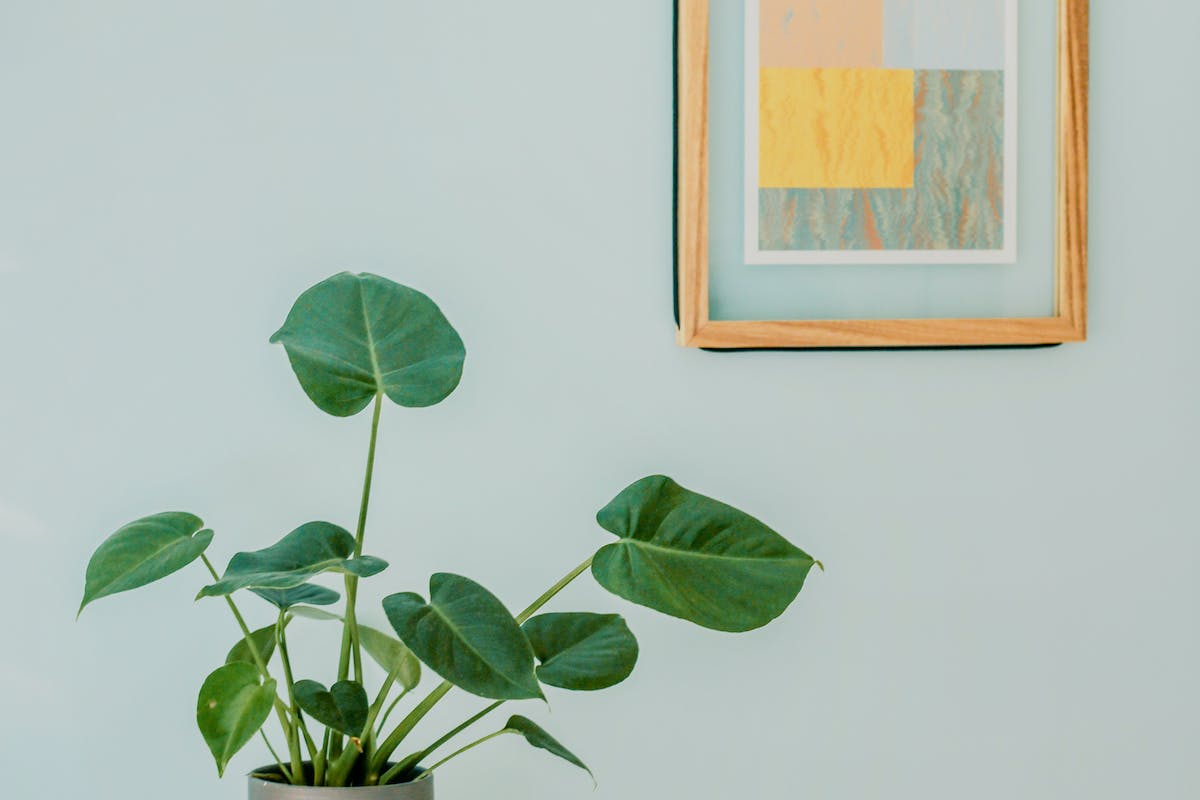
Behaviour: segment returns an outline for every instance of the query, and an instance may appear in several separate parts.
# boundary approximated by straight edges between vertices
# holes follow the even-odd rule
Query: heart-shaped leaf
[[[681,487],[669,478],[655,475],[632,484],[597,514],[599,525],[621,538],[619,542],[603,547],[595,556],[591,572],[602,586],[625,599],[718,631],[741,632],[761,627],[782,614],[800,591],[815,560],[758,520],[730,506]]]
[[[637,661],[639,649],[637,641],[621,616],[588,613],[553,613],[534,617],[522,625],[540,664],[535,672],[542,683],[570,690],[581,691],[601,690],[619,684],[630,675]]]
[[[379,573],[388,566],[380,559],[368,556],[353,557],[355,538],[344,529],[327,522],[313,522],[300,527],[271,547],[259,551],[238,553],[231,559],[220,582],[202,588],[197,597],[224,596],[241,589],[294,589],[319,574],[332,571],[367,577]]]
[[[471,693],[490,699],[526,699],[543,697],[534,670],[534,657],[530,644],[510,613],[497,598],[480,585],[464,577],[441,573],[430,579],[430,601],[428,605],[417,593],[392,594],[382,602],[389,620],[401,640],[427,665],[449,682]]]
[[[294,685],[295,698],[302,710],[332,730],[351,736],[360,736],[366,724],[369,700],[363,686],[353,681],[343,681],[336,683],[328,690],[320,683],[310,680],[301,680]]]
[[[370,656],[388,674],[395,674],[397,682],[406,690],[411,690],[420,683],[420,661],[402,642],[379,630],[359,624],[358,629],[359,641]]]
[[[206,679],[200,691],[197,704],[197,723],[204,738],[217,763],[218,771],[222,776],[229,761],[260,729],[271,712],[276,696],[276,682],[271,680],[261,684],[258,669],[248,664],[239,662],[225,665],[214,672]]]
[[[343,273],[326,280],[305,292],[296,302],[281,329],[270,340],[284,346],[295,373],[308,397],[324,412],[341,418],[356,415],[381,393],[403,407],[427,407],[441,402],[459,385],[466,353],[461,339],[434,302],[424,294],[376,275]]]
[[[525,717],[517,715],[510,718],[505,727],[504,732],[521,735],[531,746],[544,750],[586,771],[595,780],[590,769],[576,756],[534,722]]]
[[[283,611],[298,605],[303,604],[320,606],[334,604],[340,599],[340,595],[337,591],[321,586],[310,584],[305,584],[287,589],[254,589],[252,592]]]
[[[213,532],[204,528],[201,519],[188,513],[170,512],[150,516],[125,525],[112,535],[95,551],[87,566],[84,593],[79,613],[90,603],[100,598],[144,586],[178,571],[200,557],[212,541]]]
[[[272,625],[250,633],[250,637],[264,665],[269,662],[276,648],[276,627]],[[226,664],[237,663],[247,663],[253,666],[257,666],[257,662],[251,653],[247,640],[243,638],[238,641],[229,652],[226,659]]]

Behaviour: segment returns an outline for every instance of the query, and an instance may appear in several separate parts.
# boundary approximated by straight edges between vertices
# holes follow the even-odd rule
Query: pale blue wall
[[[440,301],[470,347],[467,377],[453,400],[433,411],[385,415],[374,525],[376,548],[395,565],[366,595],[421,588],[429,571],[446,568],[481,578],[516,606],[604,542],[590,516],[629,479],[659,470],[751,509],[821,557],[829,567],[779,625],[738,639],[688,629],[580,586],[560,606],[624,610],[644,644],[638,673],[608,696],[552,696],[553,715],[529,708],[592,764],[601,786],[510,741],[444,775],[443,800],[609,798],[816,798],[820,800],[1115,800],[1196,797],[1200,650],[1196,477],[1200,271],[1194,243],[1198,5],[1180,0],[1094,3],[1092,342],[1032,352],[713,355],[676,349],[670,316],[671,16],[668,0],[440,2],[13,0],[0,5],[0,530],[7,568],[0,584],[0,763],[4,798],[232,800],[244,795],[236,777],[220,784],[192,720],[195,690],[233,639],[221,606],[191,601],[201,573],[97,605],[74,624],[83,568],[94,543],[130,517],[171,507],[196,510],[218,529],[217,557],[266,543],[303,520],[354,516],[366,422],[323,419],[295,388],[283,355],[265,342],[299,290],[338,268],[372,269],[424,289]],[[329,654],[303,647],[294,655],[315,672],[329,668]],[[455,722],[475,704],[456,702],[441,717]],[[263,760],[257,751],[235,761],[234,773]]]

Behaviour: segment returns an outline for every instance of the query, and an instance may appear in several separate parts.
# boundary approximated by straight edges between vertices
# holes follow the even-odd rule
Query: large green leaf
[[[581,760],[534,722],[525,717],[517,715],[510,718],[505,727],[504,732],[521,735],[531,746],[544,750],[582,769],[594,778],[591,771]]]
[[[261,684],[258,669],[248,664],[239,662],[225,665],[213,672],[205,681],[200,691],[197,704],[197,723],[204,738],[217,763],[218,771],[222,776],[229,761],[260,729],[269,715],[275,701],[276,683],[273,679]]]
[[[264,665],[269,662],[276,648],[276,629],[275,624],[252,632],[249,637],[262,660]],[[241,638],[231,649],[226,658],[226,664],[241,662],[257,666],[257,662],[251,652],[246,638]]]
[[[497,598],[480,585],[464,577],[441,573],[430,579],[430,601],[428,605],[417,593],[392,594],[382,602],[389,620],[401,640],[427,665],[449,682],[473,694],[492,699],[527,699],[543,697],[534,670],[534,657],[530,644],[510,613]]]
[[[86,569],[85,588],[79,612],[96,599],[144,586],[178,571],[199,557],[212,542],[213,532],[203,528],[203,520],[189,513],[170,512],[150,516],[125,525],[107,539],[93,554]]]
[[[341,273],[311,288],[296,301],[283,326],[270,340],[283,345],[304,391],[320,409],[334,416],[347,417],[359,413],[380,392],[402,407],[427,407],[441,402],[459,385],[466,353],[461,339],[434,302],[424,294],[376,275]]]
[[[357,626],[360,644],[388,675],[395,673],[397,682],[406,690],[413,690],[420,682],[420,661],[403,643],[384,632],[361,624]]]
[[[354,681],[340,681],[327,690],[322,684],[311,680],[301,680],[294,685],[296,701],[304,711],[327,727],[349,736],[360,736],[366,724],[369,702],[365,689]]]
[[[633,483],[597,514],[598,523],[621,539],[596,553],[591,570],[599,584],[622,598],[715,630],[739,632],[760,628],[783,613],[800,591],[815,560],[755,518],[728,505],[685,489],[667,477],[655,476]]]
[[[301,604],[317,605],[318,606],[335,604],[340,598],[340,594],[334,590],[324,587],[311,584],[305,584],[287,589],[254,589],[252,592],[283,611]]]
[[[353,557],[355,538],[344,529],[327,522],[313,522],[300,527],[269,548],[253,552],[238,553],[231,559],[220,582],[202,588],[197,597],[224,596],[241,589],[294,589],[318,574],[333,571],[368,577],[386,569],[387,562],[369,556]]]
[[[536,674],[542,683],[570,690],[589,691],[605,689],[620,683],[630,675],[638,659],[638,643],[621,616],[587,613],[553,613],[534,617],[522,625],[539,662]]]

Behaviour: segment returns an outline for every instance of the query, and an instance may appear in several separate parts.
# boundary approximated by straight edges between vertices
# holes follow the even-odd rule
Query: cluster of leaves
[[[329,522],[306,523],[264,550],[236,554],[219,575],[205,554],[214,536],[198,517],[184,513],[157,514],[122,527],[99,547],[88,565],[82,605],[148,584],[201,560],[213,579],[197,596],[225,600],[243,636],[200,688],[196,720],[222,775],[230,759],[258,734],[277,758],[276,778],[301,786],[370,786],[425,778],[448,760],[498,736],[514,735],[585,770],[584,763],[529,718],[514,715],[498,730],[474,740],[424,769],[425,760],[507,701],[544,698],[543,686],[594,692],[614,686],[630,676],[638,657],[638,642],[619,614],[537,613],[572,581],[589,571],[601,586],[624,599],[717,631],[739,632],[759,628],[779,616],[797,596],[815,560],[753,517],[658,475],[634,482],[596,515],[600,526],[616,537],[515,616],[489,590],[467,577],[441,573],[430,578],[428,598],[410,592],[391,594],[383,602],[391,633],[358,624],[356,613],[358,580],[382,574],[388,563],[362,551],[383,399],[408,407],[427,407],[444,400],[459,384],[465,357],[462,341],[435,304],[425,295],[377,276],[343,273],[303,293],[273,341],[283,344],[303,390],[322,411],[346,418],[374,405],[366,473],[356,534]],[[287,645],[288,627],[298,618],[339,622],[343,633],[335,680],[330,686],[311,679],[296,680]],[[395,761],[393,757],[429,711],[454,687],[494,702],[447,734]],[[275,623],[250,631],[234,596],[246,591],[274,607]],[[444,680],[389,729],[390,713],[421,681],[422,664]],[[387,679],[370,694],[363,680],[363,652],[383,668]],[[340,614],[327,609],[343,600],[338,592],[309,581],[330,572],[343,576],[345,599]],[[274,711],[288,752],[280,757],[263,728]],[[270,668],[278,653],[279,677]]]

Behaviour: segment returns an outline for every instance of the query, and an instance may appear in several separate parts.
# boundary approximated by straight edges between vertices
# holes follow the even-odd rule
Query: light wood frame
[[[1059,0],[1056,215],[1056,315],[1042,318],[735,321],[709,320],[708,118],[709,0],[676,0],[677,4],[677,226],[676,245],[678,340],[682,346],[715,349],[766,349],[972,347],[1059,344],[1087,339],[1088,103],[1089,75],[1089,0]]]

